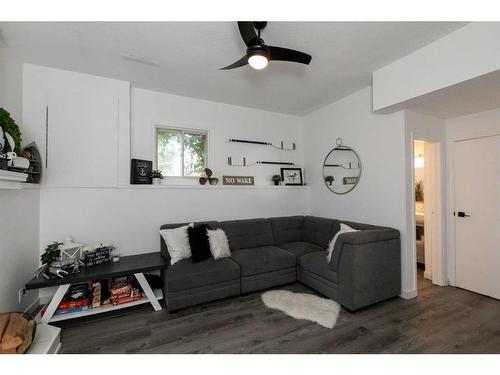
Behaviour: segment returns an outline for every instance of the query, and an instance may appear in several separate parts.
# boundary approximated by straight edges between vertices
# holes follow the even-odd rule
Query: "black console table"
[[[25,290],[37,289],[57,286],[58,288],[40,321],[42,323],[47,323],[106,312],[146,303],[151,303],[155,311],[162,310],[159,301],[163,298],[163,294],[161,290],[157,290],[153,291],[145,277],[144,272],[156,271],[164,269],[166,265],[159,252],[120,257],[118,262],[109,262],[99,265],[81,268],[80,273],[69,275],[63,278],[47,279],[42,276],[36,277],[29,281],[25,286]],[[146,297],[141,300],[119,305],[109,305],[91,309],[85,311],[53,316],[56,310],[71,284],[75,284],[95,280],[105,279],[124,275],[134,275],[141,287]]]

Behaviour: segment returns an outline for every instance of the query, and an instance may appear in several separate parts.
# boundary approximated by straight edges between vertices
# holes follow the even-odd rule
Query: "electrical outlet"
[[[24,298],[25,293],[25,289],[23,288],[22,288],[18,290],[18,302],[19,304],[22,303],[22,302]]]

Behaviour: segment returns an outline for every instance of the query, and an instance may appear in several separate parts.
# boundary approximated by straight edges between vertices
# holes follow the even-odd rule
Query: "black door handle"
[[[466,213],[462,211],[458,211],[457,216],[459,217],[463,217],[461,218],[466,217],[470,217],[470,215],[466,214],[464,214]]]

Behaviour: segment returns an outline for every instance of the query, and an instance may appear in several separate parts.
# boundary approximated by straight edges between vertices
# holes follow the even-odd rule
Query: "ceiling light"
[[[252,46],[247,49],[248,63],[251,67],[257,70],[264,69],[268,64],[270,56],[270,53],[266,46]]]
[[[248,62],[251,67],[257,70],[259,70],[263,69],[268,65],[268,61],[267,57],[260,55],[254,55],[249,57]]]
[[[414,165],[415,168],[423,168],[424,166],[424,156],[423,158],[422,154],[419,154],[417,158],[415,158]]]

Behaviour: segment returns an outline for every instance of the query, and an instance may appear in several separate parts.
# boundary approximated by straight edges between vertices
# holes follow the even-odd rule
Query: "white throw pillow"
[[[171,265],[183,259],[191,257],[191,250],[189,242],[188,233],[187,229],[195,224],[191,223],[188,225],[172,229],[164,229],[159,231],[164,240],[167,246],[168,251],[171,258]]]
[[[343,233],[354,232],[359,231],[359,230],[352,228],[345,224],[341,223],[340,225],[340,229],[334,236],[330,242],[327,249],[328,254],[327,255],[327,261],[330,262],[335,244],[336,241],[339,235]]]
[[[210,250],[214,259],[217,259],[231,256],[231,253],[227,237],[225,233],[222,229],[217,229],[213,230],[207,230],[207,233],[209,242]]]

